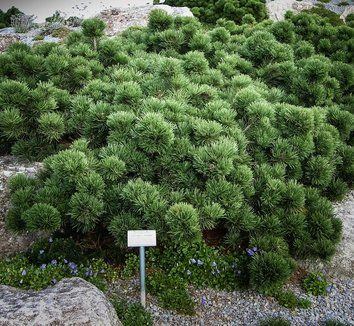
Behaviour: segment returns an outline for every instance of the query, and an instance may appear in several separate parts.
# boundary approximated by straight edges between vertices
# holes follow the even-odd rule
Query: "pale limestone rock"
[[[112,305],[103,293],[93,285],[80,278],[71,278],[61,280],[58,284],[40,291],[27,291],[7,286],[0,285],[0,326],[58,325],[58,326],[65,325],[110,326],[122,326]]]
[[[166,5],[147,5],[145,6],[129,8],[118,8],[106,10],[102,12],[97,16],[106,22],[107,26],[106,31],[106,35],[113,36],[120,33],[130,27],[135,26],[139,26],[143,27],[147,26],[149,13],[155,9],[160,9],[166,11],[170,15],[175,17],[176,16],[193,17],[193,15],[189,8],[185,7],[173,7]]]

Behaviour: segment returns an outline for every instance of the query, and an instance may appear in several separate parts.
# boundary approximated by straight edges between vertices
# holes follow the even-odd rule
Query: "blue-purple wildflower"
[[[85,273],[85,276],[88,277],[92,277],[94,274],[92,270],[91,269],[87,269]]]
[[[44,270],[46,268],[46,264],[41,264],[40,267],[40,269]]]
[[[52,265],[57,265],[57,260],[55,259],[54,258],[51,262]]]
[[[202,296],[201,303],[202,305],[206,305],[207,301],[205,296]]]
[[[192,273],[190,270],[187,270],[186,273],[189,277]]]
[[[254,256],[257,251],[257,249],[258,248],[254,247],[256,250],[254,250],[250,248],[246,248],[247,255],[251,257],[252,256]]]
[[[40,256],[41,255],[45,252],[44,251],[43,249],[39,251]]]
[[[196,264],[197,262],[194,258],[190,259],[189,263],[190,262],[192,264]]]
[[[23,270],[21,274],[22,276],[26,276],[27,272],[26,270]]]
[[[197,266],[202,266],[204,264],[202,260],[198,259],[197,262]]]
[[[326,292],[328,293],[332,292],[333,288],[334,288],[333,284],[330,285],[326,287]]]
[[[68,267],[72,270],[76,270],[77,269],[77,265],[73,262],[69,262],[68,265]]]

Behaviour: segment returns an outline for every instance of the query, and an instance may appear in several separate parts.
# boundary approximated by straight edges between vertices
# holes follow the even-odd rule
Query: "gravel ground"
[[[297,325],[316,326],[329,319],[334,319],[354,326],[354,283],[353,279],[347,278],[335,279],[331,279],[334,289],[326,296],[321,296],[317,297],[304,294],[300,287],[293,285],[289,286],[295,293],[302,297],[307,297],[312,301],[312,305],[310,309],[302,309],[290,310],[281,306],[272,298],[263,296],[253,291],[237,291],[231,292],[217,291],[212,289],[198,290],[191,289],[191,293],[196,303],[196,316],[183,316],[160,308],[157,303],[156,298],[147,295],[147,310],[153,315],[154,325],[252,325],[258,325],[259,321],[271,317],[281,317],[291,321],[292,325]],[[124,298],[131,302],[139,302],[139,284],[137,279],[120,280],[111,285],[110,294],[114,293],[120,298]],[[202,297],[206,298],[206,303],[202,304]]]

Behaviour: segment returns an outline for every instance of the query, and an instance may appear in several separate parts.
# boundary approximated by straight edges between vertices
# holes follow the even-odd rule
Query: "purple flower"
[[[57,283],[57,280],[55,278],[51,280],[51,282],[53,285]]]
[[[217,265],[215,261],[213,262],[212,262],[211,266],[214,267],[218,266]]]
[[[206,305],[207,301],[205,296],[202,296],[201,303],[202,305]]]
[[[77,269],[77,265],[73,262],[69,262],[68,265],[71,270],[76,270]]]
[[[93,272],[91,269],[87,269],[85,273],[86,278],[87,277],[89,277],[93,276],[94,273]]]
[[[50,242],[48,243],[52,243],[53,241],[52,237],[50,237],[48,241]]]
[[[53,259],[51,262],[52,265],[57,265],[57,260]]]
[[[193,258],[191,259],[190,260],[191,265],[192,264],[196,264],[197,261]]]
[[[326,287],[326,292],[329,293],[331,292],[333,288],[333,284],[330,285]]]
[[[40,250],[39,253],[41,256],[44,252],[44,250]]]
[[[192,273],[190,270],[187,270],[186,273],[189,277]]]
[[[253,256],[255,253],[252,249],[248,248],[247,247],[246,251],[248,255],[249,256]]]
[[[216,273],[219,274],[221,272],[217,269],[216,268]]]
[[[22,276],[26,276],[27,272],[26,270],[23,270],[21,274]]]
[[[255,252],[257,252],[258,248],[257,247],[253,247],[252,250]]]
[[[42,264],[40,267],[40,269],[44,270],[46,268],[46,264]]]
[[[203,261],[198,259],[197,262],[197,266],[202,266],[204,264]]]
[[[69,262],[65,259],[64,258],[64,263],[67,264]]]

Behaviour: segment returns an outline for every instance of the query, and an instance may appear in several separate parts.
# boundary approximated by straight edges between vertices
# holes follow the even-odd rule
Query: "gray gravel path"
[[[191,289],[192,295],[196,303],[196,316],[183,316],[160,308],[155,298],[148,295],[147,298],[148,305],[146,309],[152,313],[154,321],[154,325],[211,325],[258,325],[259,321],[271,317],[281,317],[291,321],[292,325],[297,325],[316,326],[329,319],[334,319],[350,325],[354,325],[354,281],[349,278],[344,278],[340,279],[332,279],[333,289],[327,296],[322,296],[316,297],[311,295],[307,295],[297,286],[290,287],[295,293],[302,297],[307,297],[312,301],[312,305],[310,309],[300,309],[292,310],[282,307],[272,298],[263,296],[254,291],[236,291],[232,292],[218,291],[212,289],[196,290]],[[139,302],[139,284],[137,279],[130,280],[119,280],[111,286],[110,293],[116,293],[118,297],[126,299],[131,302]],[[206,304],[202,304],[203,296],[206,300]]]

